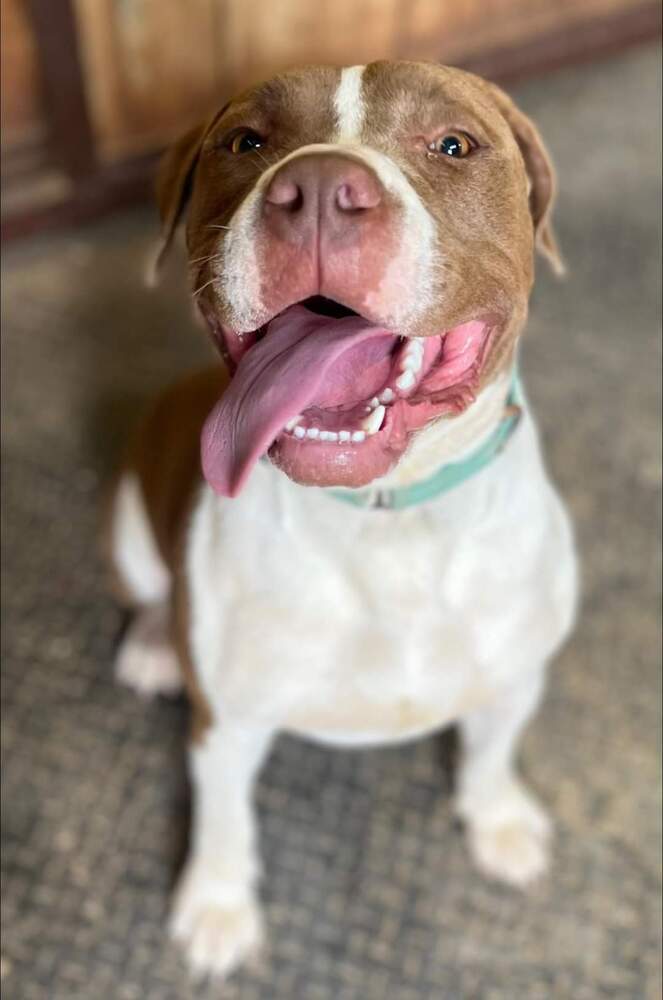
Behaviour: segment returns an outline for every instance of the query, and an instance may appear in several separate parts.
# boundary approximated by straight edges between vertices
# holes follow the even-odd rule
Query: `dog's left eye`
[[[251,152],[260,149],[264,144],[264,140],[259,134],[252,130],[248,129],[243,129],[235,134],[230,140],[228,144],[229,150],[234,154],[239,154]]]
[[[460,132],[449,133],[435,140],[428,145],[428,150],[431,152],[455,158],[462,158],[467,156],[479,147],[475,140],[465,132]]]

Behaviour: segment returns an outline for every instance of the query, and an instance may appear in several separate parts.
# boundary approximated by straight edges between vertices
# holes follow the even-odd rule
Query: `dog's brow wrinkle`
[[[337,121],[337,141],[349,141],[359,139],[363,123],[365,107],[362,95],[362,79],[365,66],[359,65],[341,70],[341,80],[334,96],[334,105]]]

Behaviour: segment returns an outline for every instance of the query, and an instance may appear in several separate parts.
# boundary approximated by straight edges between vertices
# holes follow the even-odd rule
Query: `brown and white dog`
[[[179,383],[161,397],[136,438],[112,499],[112,564],[136,615],[118,655],[118,677],[144,693],[176,690],[184,677],[193,705],[194,730],[190,756],[194,803],[191,851],[174,900],[172,930],[196,970],[226,975],[258,945],[262,930],[255,888],[259,872],[251,795],[256,774],[279,730],[342,746],[411,739],[457,721],[464,748],[456,801],[475,861],[486,874],[523,886],[545,872],[549,820],[513,770],[516,745],[541,696],[546,664],[570,630],[575,606],[575,558],[569,523],[542,465],[536,430],[524,400],[519,425],[489,464],[451,489],[397,510],[374,509],[370,496],[403,495],[450,463],[466,463],[500,426],[509,400],[518,339],[526,318],[535,246],[561,268],[550,223],[554,186],[551,164],[536,129],[500,89],[465,72],[424,63],[377,62],[361,68],[309,68],[280,75],[230,101],[212,120],[185,136],[166,157],[157,187],[164,226],[162,256],[184,216],[194,297],[227,364]]]

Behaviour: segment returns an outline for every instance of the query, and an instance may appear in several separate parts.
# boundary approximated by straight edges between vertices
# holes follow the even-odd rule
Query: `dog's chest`
[[[261,468],[239,504],[222,507],[210,496],[203,498],[194,527],[190,565],[195,607],[199,609],[194,625],[207,695],[221,703],[230,701],[270,720],[276,726],[337,740],[398,738],[431,729],[482,704],[511,667],[516,641],[528,657],[526,630],[546,605],[546,585],[533,588],[545,529],[534,510],[514,549],[512,538],[518,512],[501,511],[495,492],[462,491],[441,509],[436,505],[399,512],[358,510],[316,491],[303,491],[284,481],[282,489],[274,471]]]

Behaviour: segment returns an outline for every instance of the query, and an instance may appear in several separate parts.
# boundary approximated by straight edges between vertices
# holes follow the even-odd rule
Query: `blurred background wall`
[[[659,34],[662,10],[659,0],[383,0],[2,0],[2,233],[4,238],[59,224],[75,222],[148,195],[156,156],[172,138],[241,86],[282,67],[299,62],[359,63],[382,57],[423,57],[459,64],[503,83],[595,56]]]

